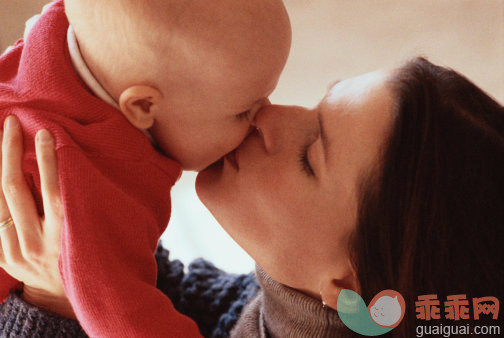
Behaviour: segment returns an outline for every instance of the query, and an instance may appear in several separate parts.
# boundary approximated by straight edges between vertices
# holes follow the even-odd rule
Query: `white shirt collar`
[[[87,66],[83,58],[72,26],[70,25],[67,31],[67,39],[70,56],[73,66],[75,70],[83,81],[96,96],[116,109],[120,110],[119,104],[115,100],[103,87],[96,79]],[[157,145],[149,131],[145,130],[141,130],[153,145]]]
[[[96,79],[90,71],[82,57],[78,43],[72,26],[69,26],[67,33],[67,38],[69,51],[72,63],[76,71],[81,78],[93,93],[98,97],[115,108],[120,110],[118,103],[114,99],[102,86]]]

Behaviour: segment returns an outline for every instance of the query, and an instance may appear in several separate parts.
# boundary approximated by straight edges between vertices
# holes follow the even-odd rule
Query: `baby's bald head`
[[[154,85],[164,91],[174,85],[178,86],[207,77],[212,78],[231,76],[238,80],[251,74],[268,73],[279,75],[285,63],[290,47],[290,26],[287,14],[281,0],[147,0],[65,0],[67,15],[75,31],[83,56],[96,77],[116,99],[124,89],[135,83]]]
[[[84,60],[99,82],[119,103],[122,112],[135,128],[149,131],[164,152],[179,162],[184,169],[201,170],[238,146],[249,133],[255,112],[268,102],[267,98],[276,86],[290,49],[291,33],[288,16],[281,0],[66,0],[67,15],[74,29]]]

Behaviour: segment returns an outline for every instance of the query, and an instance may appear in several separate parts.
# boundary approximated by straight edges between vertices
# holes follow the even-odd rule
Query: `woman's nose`
[[[263,107],[255,116],[252,124],[263,139],[266,151],[272,152],[279,148],[284,142],[288,142],[292,143],[292,139],[297,137],[302,138],[302,135],[313,127],[313,113],[306,108],[294,106],[268,105]]]

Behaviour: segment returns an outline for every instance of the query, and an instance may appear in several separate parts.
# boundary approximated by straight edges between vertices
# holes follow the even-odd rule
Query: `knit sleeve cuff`
[[[230,331],[237,321],[243,308],[258,291],[258,285],[253,273],[247,275],[243,274],[231,274],[223,271],[216,267],[210,262],[200,258],[195,260],[189,265],[187,273],[184,277],[181,286],[180,311],[196,321],[202,334],[206,337],[228,337]]]
[[[77,320],[70,319],[40,308],[26,302],[22,299],[18,293],[11,293],[7,299],[0,305],[0,337],[87,337]]]

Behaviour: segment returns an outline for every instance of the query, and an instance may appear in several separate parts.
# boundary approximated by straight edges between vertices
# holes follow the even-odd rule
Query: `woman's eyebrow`
[[[320,107],[317,114],[317,117],[319,125],[320,135],[324,152],[325,161],[327,162],[329,145],[328,138],[326,132],[322,114],[321,111]]]

